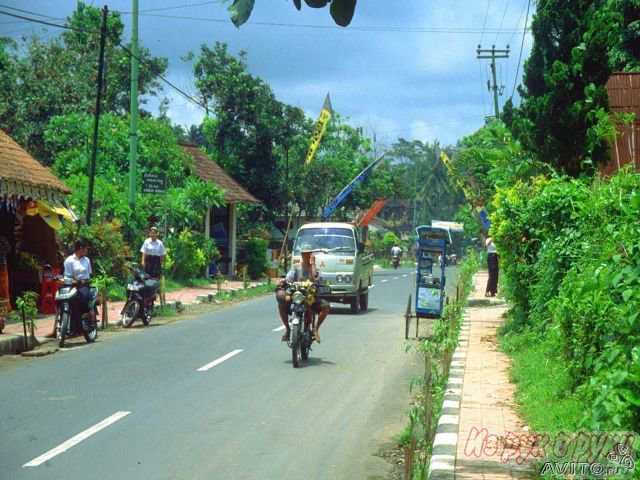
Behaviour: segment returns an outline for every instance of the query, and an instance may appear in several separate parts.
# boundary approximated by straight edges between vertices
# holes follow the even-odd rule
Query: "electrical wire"
[[[478,44],[481,45],[485,30],[487,20],[491,2],[491,0],[487,0],[487,7],[483,24],[480,40]]]
[[[530,8],[531,0],[528,0],[526,17],[525,18],[525,29],[524,27],[519,55],[518,64],[516,72],[514,79],[514,86],[512,91],[511,98],[514,95],[518,79],[519,69],[520,68],[523,49],[525,37],[527,29],[529,13]]]
[[[23,16],[0,10],[0,14],[2,14],[25,20],[30,22],[42,24],[58,28],[87,33],[100,34],[100,31],[80,28],[57,24],[46,21]],[[162,81],[191,102],[207,111],[208,111],[207,106],[203,104],[182,90],[162,75],[157,74],[157,77]],[[137,59],[140,64],[149,67],[149,64],[143,59],[133,54],[130,49],[112,37],[111,40],[121,48],[131,57]]]
[[[463,34],[473,34],[483,32],[479,29],[475,28],[447,27],[389,27],[385,26],[377,27],[362,27],[350,26],[347,31],[384,32],[409,33],[440,33]],[[291,23],[266,22],[252,22],[247,25],[275,27],[302,28],[324,30],[336,30],[344,32],[348,29],[332,25],[295,24]],[[171,19],[208,22],[213,23],[221,23],[230,25],[229,19],[222,19],[174,15],[152,14],[139,14],[142,16]],[[483,30],[490,33],[498,33],[496,29]],[[511,29],[505,31],[513,34]],[[514,32],[519,34],[519,29]],[[126,12],[118,12],[122,14]]]
[[[498,37],[504,21],[510,2],[510,0],[507,0],[505,8],[498,28],[498,32],[496,33],[496,37],[494,43],[497,43]]]

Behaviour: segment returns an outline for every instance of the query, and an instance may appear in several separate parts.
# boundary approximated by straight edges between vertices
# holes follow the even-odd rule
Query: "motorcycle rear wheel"
[[[88,331],[83,331],[83,335],[87,343],[94,343],[97,337],[97,326],[96,322],[93,322],[93,326],[92,330]]]
[[[123,310],[121,321],[124,328],[130,327],[138,315],[139,310],[140,306],[138,302],[134,300],[128,301]]]
[[[67,334],[69,326],[70,318],[70,314],[67,312],[63,312],[59,315],[61,315],[60,330],[56,333],[58,333],[59,346],[60,348],[64,347],[65,341]]]
[[[300,364],[301,356],[301,348],[299,332],[299,325],[293,325],[291,329],[291,334],[290,338],[291,340],[292,362],[294,368],[298,368]]]

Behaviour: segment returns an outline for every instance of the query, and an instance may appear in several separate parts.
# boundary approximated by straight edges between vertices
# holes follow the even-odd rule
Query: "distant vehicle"
[[[302,245],[308,244],[312,246],[316,260],[316,266],[320,273],[322,283],[330,282],[331,292],[319,296],[328,301],[349,304],[352,313],[357,314],[368,309],[368,297],[373,275],[373,255],[364,252],[364,243],[360,241],[358,231],[355,225],[349,223],[331,222],[308,223],[299,228],[294,244],[292,256],[293,265],[301,262],[300,249]]]

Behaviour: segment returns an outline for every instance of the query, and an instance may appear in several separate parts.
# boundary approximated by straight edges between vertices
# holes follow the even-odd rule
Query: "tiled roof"
[[[195,144],[186,142],[180,142],[181,148],[193,157],[194,163],[194,169],[197,176],[202,179],[213,183],[219,187],[225,190],[224,199],[230,203],[263,203],[247,191],[232,177],[223,170],[223,169]]]
[[[4,131],[0,130],[0,188],[6,193],[12,193],[22,196],[36,198],[40,197],[51,198],[70,193],[70,189],[45,167],[32,157],[9,136]]]

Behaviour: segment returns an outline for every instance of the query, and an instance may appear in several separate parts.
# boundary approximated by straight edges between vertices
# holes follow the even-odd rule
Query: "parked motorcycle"
[[[141,319],[144,325],[149,325],[150,321],[154,314],[154,304],[160,288],[159,280],[153,278],[145,272],[139,265],[133,264],[128,266],[133,276],[127,286],[127,300],[121,312],[121,319],[123,327],[129,328],[137,318]]]
[[[313,342],[312,331],[316,323],[316,313],[309,309],[314,302],[316,295],[327,294],[331,293],[329,285],[324,285],[307,280],[302,282],[297,282],[287,283],[284,287],[287,302],[290,302],[289,321],[290,336],[287,344],[291,348],[293,367],[298,368],[301,360],[307,360]],[[306,314],[308,310],[311,314]]]
[[[399,255],[395,254],[392,257],[392,264],[394,269],[397,269],[400,263],[400,259]]]
[[[89,305],[90,310],[94,310],[94,319],[87,317],[82,318],[80,312],[78,289],[79,283],[70,277],[59,278],[62,284],[55,295],[56,315],[56,337],[61,348],[65,346],[65,339],[76,336],[83,335],[87,343],[91,343],[95,341],[97,337],[97,322],[96,320],[98,312],[96,303],[98,296],[98,292],[97,288],[90,288]]]

